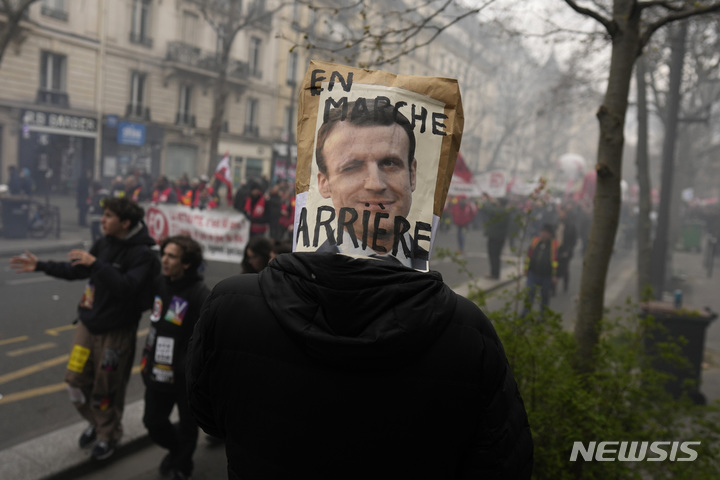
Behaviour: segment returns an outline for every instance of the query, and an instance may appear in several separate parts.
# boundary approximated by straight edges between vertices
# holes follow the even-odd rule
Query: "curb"
[[[71,480],[83,475],[112,465],[115,461],[129,456],[153,444],[142,422],[144,410],[144,400],[139,400],[126,406],[123,418],[124,434],[114,453],[109,459],[102,461],[93,460],[90,456],[91,449],[80,449],[77,444],[79,436],[87,425],[84,420],[48,433],[39,437],[14,446],[0,452],[0,477],[28,480]],[[173,410],[171,421],[175,423],[178,419],[177,411]]]
[[[0,249],[0,258],[9,257],[23,253],[25,249],[28,250],[35,254],[43,254],[53,252],[60,250],[68,250],[76,248],[86,248],[86,242],[78,239],[74,240],[60,240],[53,242],[34,245],[28,242],[23,244],[20,243],[16,246],[9,246],[3,245]]]

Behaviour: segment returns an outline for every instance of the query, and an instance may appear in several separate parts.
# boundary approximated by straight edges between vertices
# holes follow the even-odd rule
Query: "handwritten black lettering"
[[[430,236],[422,234],[421,232],[431,232],[431,225],[425,222],[418,221],[416,222],[414,238],[413,239],[413,258],[424,260],[428,260],[428,251],[423,249],[419,247],[419,241],[430,241]]]
[[[358,248],[358,243],[354,227],[354,223],[358,217],[357,211],[353,208],[343,207],[340,210],[338,221],[338,235],[337,244],[342,246],[344,239],[344,230],[347,229],[354,247]],[[346,219],[347,214],[350,214],[350,218]]]
[[[324,226],[327,239],[331,245],[336,245],[336,241],[332,230],[331,223],[335,218],[335,211],[333,207],[325,206],[319,206],[317,210],[316,222],[314,234],[314,239],[313,246],[317,248],[320,228]],[[322,218],[324,212],[330,212],[330,217],[324,220]]]
[[[411,119],[413,126],[414,130],[416,126],[416,120],[421,120],[421,124],[419,132],[423,134],[426,130],[427,109],[421,105],[420,114],[416,114],[416,108],[417,106],[413,104],[411,107]]]
[[[328,121],[330,111],[334,109],[341,109],[340,121],[346,120],[348,115],[349,100],[347,96],[338,98],[328,97],[325,101],[323,112],[323,123]],[[423,134],[427,131],[428,110],[422,105],[410,104],[410,113],[409,117],[412,122],[414,130],[419,122],[419,128],[418,133]],[[407,107],[408,103],[404,101],[398,101],[393,105],[389,98],[384,96],[378,96],[371,100],[374,104],[374,111],[376,112],[385,107],[393,107],[393,115],[398,116],[401,108]],[[443,113],[433,112],[431,120],[432,127],[431,132],[433,135],[446,136],[446,125],[442,122],[449,117]],[[353,111],[349,112],[351,118],[365,114],[368,109],[368,98],[360,97],[354,101]]]
[[[433,112],[432,117],[432,133],[435,135],[446,136],[447,134],[445,130],[448,127],[441,121],[448,118],[448,116],[442,113]],[[440,130],[441,127],[444,130]]]
[[[311,72],[311,79],[310,86],[311,96],[315,96],[320,95],[323,90],[321,86],[322,81],[326,80],[326,77],[320,76],[326,72],[321,69],[316,69]]]
[[[394,238],[392,254],[397,257],[398,250],[398,246],[401,245],[405,256],[410,258],[411,254],[411,246],[407,245],[405,234],[410,230],[410,223],[404,217],[396,216],[394,220],[394,230],[393,232]]]
[[[350,92],[353,81],[354,72],[348,72],[347,79],[343,77],[341,73],[337,71],[333,71],[330,76],[330,79],[328,83],[328,91],[333,91],[336,81],[338,81],[345,92]],[[320,95],[323,90],[324,90],[320,84],[328,78],[322,75],[326,73],[326,71],[321,69],[316,69],[311,72],[311,77],[310,86],[311,96],[315,96]]]
[[[303,234],[303,240],[302,245],[309,248],[310,243],[307,220],[307,211],[306,207],[303,207],[300,212],[300,218],[298,223],[298,227],[296,237],[296,243],[299,244],[300,235]]]
[[[383,235],[387,234],[387,230],[380,228],[380,221],[383,219],[389,218],[390,214],[383,212],[376,212],[374,220],[374,229],[372,249],[377,252],[386,253],[387,249],[383,246],[377,245],[377,239],[379,235]]]

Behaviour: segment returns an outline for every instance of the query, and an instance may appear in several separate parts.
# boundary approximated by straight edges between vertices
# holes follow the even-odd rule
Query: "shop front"
[[[124,178],[131,174],[149,175],[154,180],[160,173],[164,131],[163,127],[150,123],[145,123],[121,121],[114,115],[108,115],[105,119],[103,130],[102,156],[100,178],[106,184],[116,177]]]
[[[217,161],[219,162],[225,153],[229,153],[233,187],[234,192],[243,184],[251,180],[271,179],[272,170],[272,148],[268,145],[250,144],[237,142],[221,141],[218,150],[218,157]]]
[[[87,171],[94,172],[95,144],[98,132],[97,118],[91,117],[33,109],[22,109],[20,118],[21,132],[18,149],[18,169],[28,169],[38,194],[62,193],[72,193],[78,179]]]

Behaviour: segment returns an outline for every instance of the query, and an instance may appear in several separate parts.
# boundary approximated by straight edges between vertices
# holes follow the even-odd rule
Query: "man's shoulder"
[[[226,295],[244,295],[242,294],[252,295],[259,294],[260,291],[257,274],[238,274],[220,281],[212,290],[213,297],[218,297]]]

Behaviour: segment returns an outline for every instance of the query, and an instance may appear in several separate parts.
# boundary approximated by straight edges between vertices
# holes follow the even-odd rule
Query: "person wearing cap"
[[[540,289],[540,305],[541,313],[547,309],[551,292],[557,281],[558,253],[558,242],[554,239],[555,231],[554,225],[544,223],[539,234],[532,239],[528,252],[525,265],[527,296],[524,309],[521,315],[526,316],[532,307],[537,289]]]

